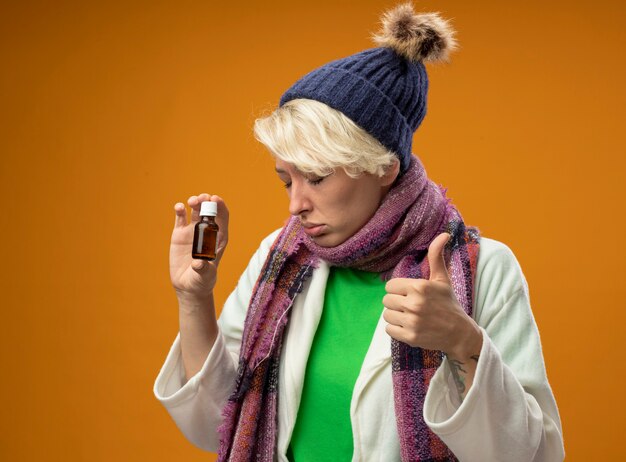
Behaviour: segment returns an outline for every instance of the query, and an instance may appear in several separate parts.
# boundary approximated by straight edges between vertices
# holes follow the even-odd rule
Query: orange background
[[[25,2],[3,3],[0,13],[0,131],[3,264],[2,269],[2,355],[0,459],[10,461],[213,460],[186,440],[152,394],[152,385],[178,329],[177,305],[168,275],[168,249],[176,202],[205,191],[226,199],[232,216],[229,248],[221,265],[217,300],[221,306],[260,240],[287,217],[286,195],[273,171],[270,158],[252,136],[253,119],[276,105],[280,96],[299,76],[326,62],[373,46],[368,37],[382,12],[397,1],[270,1],[256,2]],[[568,460],[614,460],[623,453],[625,280],[623,235],[624,163],[624,2],[575,2],[420,1],[418,11],[438,11],[453,21],[461,47],[448,65],[430,66],[429,113],[414,138],[414,152],[422,159],[431,178],[445,186],[467,222],[513,248],[529,282],[533,309],[541,332],[548,373],[562,417]]]

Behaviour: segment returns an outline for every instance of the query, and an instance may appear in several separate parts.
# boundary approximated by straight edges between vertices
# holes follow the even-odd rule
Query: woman
[[[180,331],[156,380],[153,390],[187,438],[201,448],[219,452],[220,460],[511,461],[551,461],[564,459],[559,415],[546,376],[538,333],[530,308],[526,280],[512,252],[504,244],[481,236],[477,228],[467,226],[442,189],[429,180],[421,161],[411,153],[412,136],[426,113],[427,76],[423,62],[443,60],[456,45],[450,25],[436,14],[415,14],[408,3],[384,15],[382,33],[374,38],[380,46],[327,64],[302,77],[282,95],[278,110],[255,123],[255,135],[275,158],[277,175],[288,189],[290,220],[262,242],[216,320],[212,294],[218,266],[227,242],[228,211],[221,197],[204,194],[188,198],[192,213],[189,223],[183,203],[175,204],[176,222],[171,241],[170,273],[180,304]],[[203,200],[217,201],[220,228],[218,258],[214,263],[190,260],[192,229]]]

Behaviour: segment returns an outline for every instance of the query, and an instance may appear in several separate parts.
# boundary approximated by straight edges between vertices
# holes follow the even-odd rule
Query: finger
[[[199,220],[199,203],[197,199],[197,196],[193,195],[195,196],[190,196],[187,202],[188,205],[191,209],[191,223],[192,223]]]
[[[406,295],[409,293],[409,289],[413,279],[405,278],[393,278],[388,281],[385,286],[385,289],[388,293],[400,295]]]
[[[203,193],[198,196],[191,196],[188,200],[188,204],[191,209],[191,222],[194,223],[200,221],[200,214],[201,202],[209,200],[210,195],[206,193]]]
[[[452,236],[448,233],[442,233],[435,238],[430,244],[428,252],[428,261],[430,269],[430,274],[429,281],[439,281],[451,284],[449,276],[445,265],[445,261],[443,253],[446,244]]]
[[[192,259],[191,265],[192,269],[198,273],[198,274],[202,275],[207,272],[209,268],[211,263],[208,261],[200,259]]]
[[[218,206],[216,221],[221,231],[225,233],[228,229],[229,217],[229,212],[227,207],[224,201],[220,196],[216,195],[212,195],[208,200],[210,200],[217,203],[217,208]]]
[[[228,234],[229,212],[223,199],[219,196],[215,195],[210,195],[209,200],[217,203],[217,211],[216,222],[219,228],[217,239],[216,259],[214,263],[218,264],[222,257],[228,242]]]
[[[184,204],[180,202],[179,202],[174,205],[175,215],[175,227],[183,227],[187,225],[187,216],[186,209]]]
[[[387,324],[385,330],[388,335],[396,340],[409,344],[405,329],[401,327],[391,324]]]
[[[392,310],[401,312],[405,311],[406,296],[394,294],[389,294],[389,293],[384,296],[382,301],[385,308]]]
[[[404,316],[401,312],[385,309],[383,312],[383,319],[388,323],[396,326],[403,327],[404,325]]]

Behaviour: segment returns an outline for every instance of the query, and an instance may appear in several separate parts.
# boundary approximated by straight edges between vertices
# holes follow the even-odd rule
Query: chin
[[[341,239],[341,237],[330,233],[328,234],[324,234],[316,237],[312,237],[313,242],[318,245],[322,247],[334,247],[339,245],[347,239]]]

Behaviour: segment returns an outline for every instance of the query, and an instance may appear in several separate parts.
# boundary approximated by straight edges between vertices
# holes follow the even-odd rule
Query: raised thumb
[[[445,264],[443,252],[446,244],[449,240],[451,236],[449,233],[442,233],[435,238],[431,243],[428,250],[428,259],[430,270],[430,274],[429,281],[438,281],[445,282],[449,284],[451,283]]]

